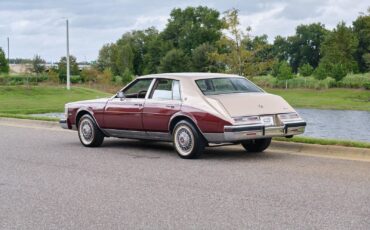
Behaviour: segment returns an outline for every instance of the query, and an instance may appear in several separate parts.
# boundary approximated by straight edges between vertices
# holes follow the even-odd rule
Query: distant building
[[[32,64],[9,64],[10,69],[10,73],[17,74],[21,74],[32,73]],[[46,63],[44,64],[45,68],[46,73],[47,72],[52,68],[58,68],[58,63]],[[79,70],[82,71],[80,70],[91,68],[91,65],[89,64],[78,64]]]
[[[32,64],[9,64],[10,72],[11,73],[18,74],[31,73],[32,71]]]

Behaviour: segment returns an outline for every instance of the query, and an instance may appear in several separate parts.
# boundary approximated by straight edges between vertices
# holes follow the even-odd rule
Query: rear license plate
[[[274,125],[274,121],[273,116],[263,116],[260,118],[262,122],[265,126],[272,126]]]

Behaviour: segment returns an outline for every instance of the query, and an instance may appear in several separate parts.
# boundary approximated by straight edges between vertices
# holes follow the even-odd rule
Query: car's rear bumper
[[[283,137],[296,135],[304,133],[306,125],[306,121],[301,121],[285,123],[284,125],[280,126],[267,127],[263,125],[239,125],[225,126],[224,133],[203,133],[208,142],[212,143],[216,143],[239,142],[244,140],[265,138],[274,137]]]
[[[64,129],[69,129],[67,120],[65,119],[61,119],[59,122],[60,126]]]

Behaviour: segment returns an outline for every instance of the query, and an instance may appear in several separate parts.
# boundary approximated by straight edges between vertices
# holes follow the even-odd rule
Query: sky
[[[188,6],[206,6],[222,12],[232,8],[240,9],[241,28],[252,27],[251,35],[258,35],[267,34],[271,43],[276,35],[286,36],[294,34],[296,25],[321,22],[329,29],[335,27],[338,22],[343,21],[350,25],[358,16],[360,12],[365,12],[370,5],[369,1],[359,0],[263,0],[258,1],[248,0],[241,1],[233,0],[209,0],[203,1],[197,0],[81,0],[0,0],[0,46],[6,51],[8,36],[10,40],[10,58],[32,58],[36,53],[48,61],[55,62],[66,54],[65,21],[68,17],[70,28],[70,53],[76,56],[79,61],[89,61],[96,60],[99,50],[104,44],[114,42],[121,37],[123,33],[133,30],[146,28],[154,26],[161,31],[165,26],[172,8],[184,8]]]

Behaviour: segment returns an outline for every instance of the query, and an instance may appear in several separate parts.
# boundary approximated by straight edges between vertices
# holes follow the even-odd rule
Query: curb
[[[370,161],[370,149],[364,148],[348,147],[344,146],[326,145],[313,144],[299,143],[288,142],[278,141],[273,141],[270,147],[271,149],[279,151],[291,153],[301,155],[306,155],[328,157],[334,157],[342,159],[359,160],[366,161]]]
[[[370,163],[370,149],[340,146],[299,143],[279,141],[274,140],[271,144],[269,149],[280,152],[285,153],[299,155],[313,156],[335,158],[352,160],[369,161]],[[0,117],[0,124],[6,125],[36,127],[40,127],[52,129],[62,130],[58,122],[52,121],[48,121],[32,120],[24,119],[8,118]]]
[[[12,118],[0,117],[0,124],[17,125],[27,126],[34,127],[41,127],[39,126],[46,128],[60,128],[60,126],[58,122],[54,121],[44,121],[38,120],[22,119]]]

